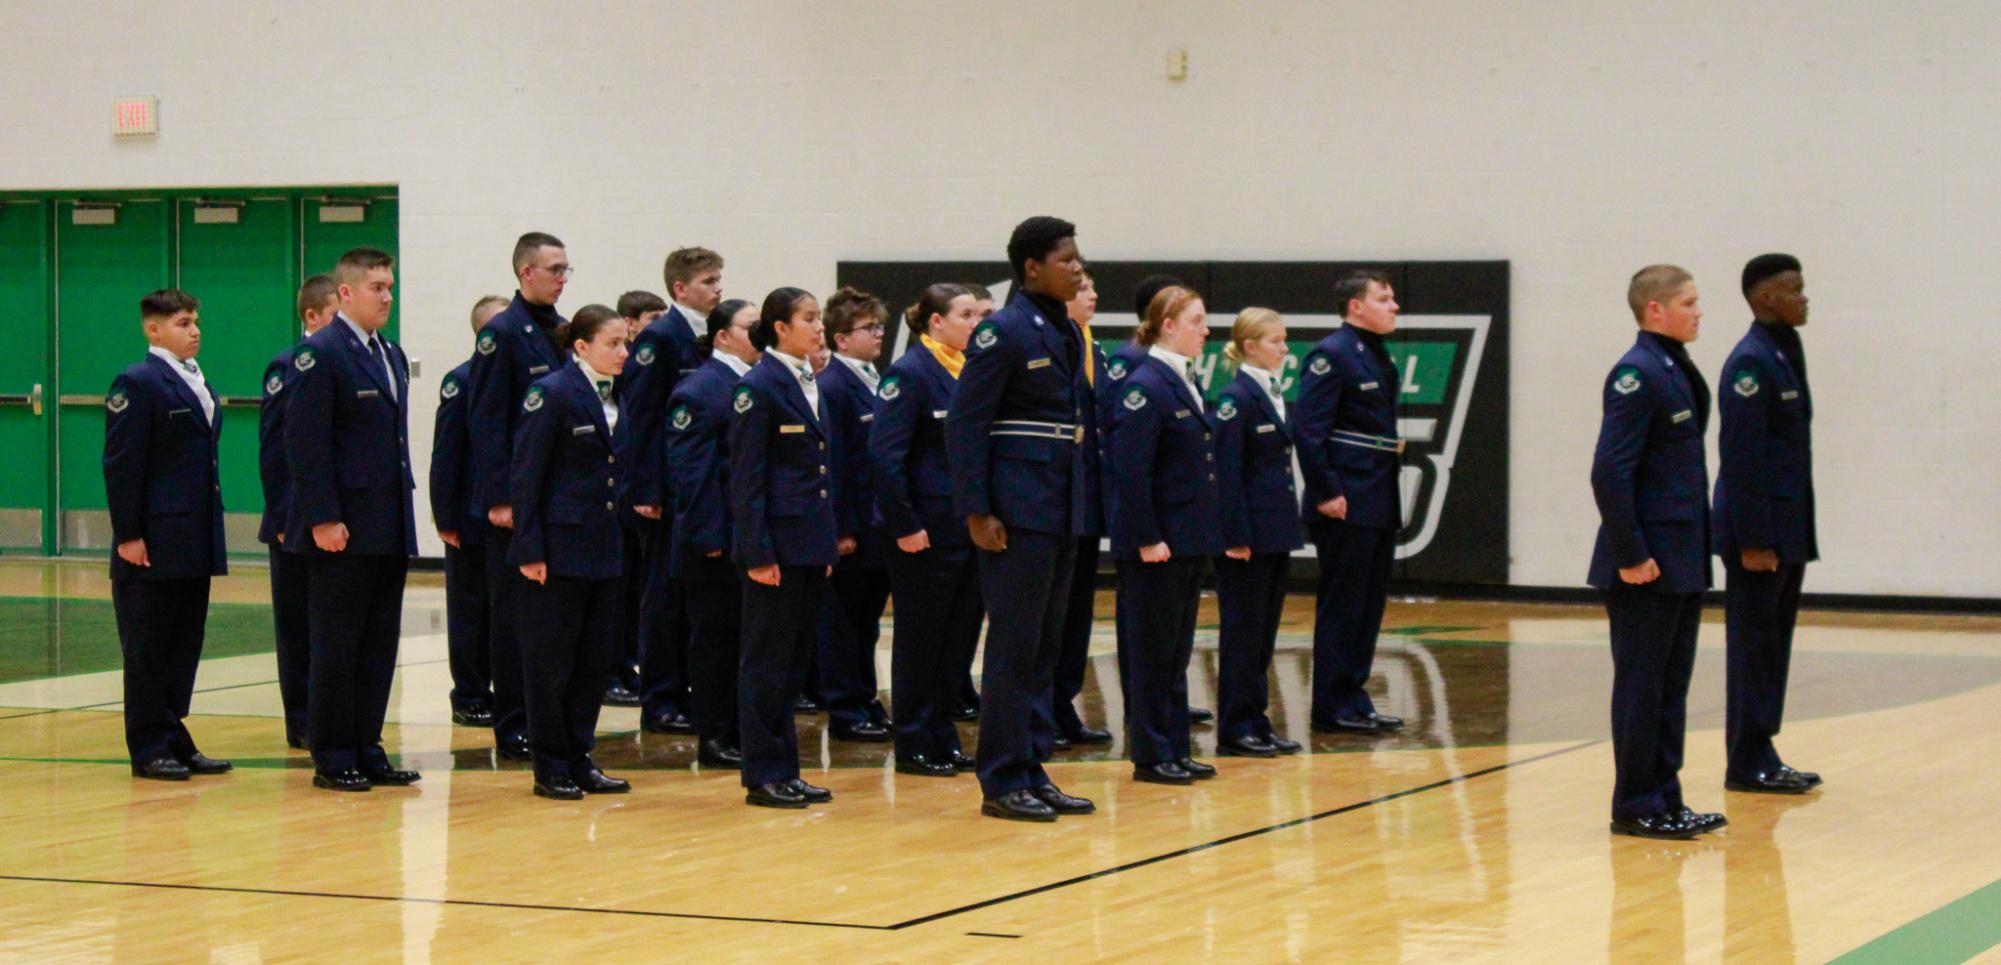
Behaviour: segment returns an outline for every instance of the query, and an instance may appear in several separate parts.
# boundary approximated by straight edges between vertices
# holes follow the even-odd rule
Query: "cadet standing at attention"
[[[819,607],[838,552],[837,516],[831,496],[829,474],[841,443],[829,420],[807,358],[823,342],[818,302],[804,290],[784,286],[768,294],[751,338],[764,355],[734,388],[727,444],[734,559],[744,570],[739,698],[743,760],[741,781],[749,804],[777,808],[799,808],[832,800],[831,792],[800,779],[793,703],[800,691],[815,643]]]
[[[1689,838],[1725,825],[1721,814],[1698,814],[1684,806],[1678,774],[1683,758],[1687,690],[1693,665],[1703,594],[1710,588],[1708,490],[1704,436],[1712,404],[1709,389],[1684,348],[1697,337],[1701,318],[1697,288],[1688,272],[1673,265],[1652,265],[1633,275],[1627,301],[1642,331],[1613,368],[1602,389],[1603,416],[1590,478],[1601,520],[1587,581],[1605,594],[1613,660],[1612,728],[1616,770],[1611,827],[1613,834],[1672,839]]]
[[[639,627],[645,587],[645,539],[654,527],[654,521],[638,514],[627,497],[621,509],[623,562],[621,609],[622,638],[607,679],[604,703],[610,706],[641,706],[643,689],[640,665]],[[628,347],[635,351],[641,333],[667,311],[667,304],[658,294],[634,289],[621,295],[616,307],[628,332]],[[614,394],[622,410],[630,414],[631,383],[641,367],[629,363],[614,381]]]
[[[830,737],[839,740],[883,743],[889,740],[888,714],[879,700],[876,659],[881,620],[890,592],[882,529],[871,482],[870,429],[877,416],[877,390],[881,377],[874,363],[881,354],[884,328],[882,303],[874,296],[853,288],[843,288],[828,298],[825,316],[826,333],[834,348],[833,360],[818,376],[818,385],[841,445],[830,465],[842,555],[832,575],[820,618],[818,660],[820,693],[828,711]]]
[[[608,669],[621,637],[622,567],[618,497],[621,480],[619,414],[613,383],[627,359],[627,329],[613,308],[588,304],[558,331],[577,361],[534,382],[525,394],[512,456],[510,505],[514,508],[515,535],[509,557],[526,581],[520,601],[526,704],[534,765],[534,795],[570,801],[592,794],[629,792],[629,782],[604,775],[591,758]]]
[[[1822,782],[1818,774],[1794,770],[1782,762],[1772,743],[1782,722],[1792,642],[1805,566],[1818,558],[1811,448],[1812,399],[1799,329],[1807,323],[1808,307],[1799,260],[1787,254],[1766,254],[1753,259],[1742,270],[1742,292],[1753,310],[1754,324],[1725,361],[1720,399],[1719,472],[1714,489],[1714,549],[1725,563],[1728,655],[1726,733],[1728,748],[1726,787],[1739,792],[1801,794]]]
[[[227,573],[218,462],[221,407],[195,360],[201,341],[198,299],[180,290],[164,289],[145,296],[140,303],[143,330],[150,347],[146,357],[117,375],[106,397],[106,434],[102,462],[115,549],[110,565],[113,601],[122,654],[125,734],[133,775],[158,781],[229,772],[231,763],[203,756],[185,726],[202,649],[212,576]]]
[[[455,724],[489,728],[493,722],[491,684],[492,674],[490,606],[488,601],[485,544],[489,527],[485,513],[474,509],[470,438],[467,415],[473,361],[470,357],[443,377],[435,423],[428,487],[433,518],[445,550],[445,570],[449,670],[454,684],[449,698]],[[470,321],[475,338],[489,320],[508,305],[509,299],[491,294],[480,299],[472,308]]]
[[[393,258],[385,252],[364,246],[343,254],[335,270],[341,309],[335,320],[295,352],[285,428],[286,459],[294,477],[285,546],[307,554],[310,638],[309,725],[317,788],[363,792],[377,785],[414,785],[418,772],[393,768],[381,744],[399,640],[405,577],[416,548],[407,430],[408,364],[401,348],[380,336],[393,300]]]
[[[1378,713],[1366,690],[1386,603],[1397,534],[1401,527],[1399,468],[1402,449],[1394,409],[1402,382],[1385,349],[1384,338],[1394,331],[1398,309],[1387,274],[1358,270],[1336,286],[1336,298],[1345,308],[1344,326],[1322,339],[1306,357],[1297,404],[1298,453],[1308,495],[1303,515],[1318,556],[1319,574],[1315,620],[1311,719],[1314,730],[1377,733],[1402,728],[1402,719]]]
[[[302,557],[282,551],[290,482],[283,448],[285,386],[291,372],[296,344],[283,350],[268,363],[264,374],[258,433],[260,478],[265,505],[257,539],[269,547],[269,570],[276,635],[276,659],[287,746],[296,749],[306,748],[310,654],[306,573]],[[302,339],[316,333],[333,319],[338,309],[337,286],[331,275],[319,274],[308,278],[297,292],[296,309],[303,328]]]
[[[472,459],[470,478],[474,513],[483,514],[489,525],[485,538],[490,647],[493,692],[492,715],[497,750],[502,758],[524,760],[532,757],[527,733],[518,601],[525,589],[519,570],[507,561],[514,533],[510,488],[512,442],[523,399],[530,384],[569,363],[569,352],[556,338],[557,329],[567,321],[554,308],[572,271],[564,244],[552,235],[532,231],[518,238],[511,260],[518,288],[508,306],[490,319],[478,335],[471,370],[471,396],[466,415]]]
[[[1006,249],[1016,284],[1005,307],[976,328],[946,424],[946,442],[953,479],[954,502],[978,551],[982,594],[991,618],[984,656],[981,719],[977,757],[985,815],[1015,820],[1054,821],[1058,815],[1095,811],[1093,802],[1063,793],[1042,769],[1053,737],[1045,714],[1060,646],[1077,544],[1099,493],[1089,486],[1084,452],[1085,406],[1093,405],[1080,330],[1068,319],[1066,304],[1080,285],[1081,260],[1072,223],[1052,217],[1031,217],[1015,227]]]
[[[1113,391],[1104,375],[1107,365],[1104,352],[1090,330],[1098,301],[1094,279],[1087,263],[1081,267],[1081,281],[1077,293],[1065,306],[1072,322],[1076,324],[1084,344],[1084,376],[1095,398],[1083,408],[1085,428],[1086,485],[1101,494],[1088,508],[1085,532],[1078,538],[1077,556],[1073,568],[1064,628],[1047,712],[1052,721],[1052,750],[1066,750],[1075,744],[1103,744],[1111,742],[1111,733],[1085,724],[1074,703],[1083,690],[1095,617],[1095,594],[1101,540],[1108,525],[1111,481],[1102,472],[1104,443],[1099,431],[1095,393]]]

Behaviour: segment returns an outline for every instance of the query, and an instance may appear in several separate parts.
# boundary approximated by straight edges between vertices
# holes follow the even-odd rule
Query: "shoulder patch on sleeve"
[[[448,400],[455,398],[461,393],[461,387],[457,378],[448,374],[443,381],[440,390],[441,399]]]
[[[1639,371],[1635,366],[1621,366],[1615,370],[1611,385],[1614,391],[1622,395],[1628,395],[1638,390],[1642,384]]]
[[[282,370],[272,371],[266,381],[264,387],[267,395],[277,395],[285,385]]]
[[[1146,395],[1142,388],[1135,386],[1126,392],[1123,402],[1124,407],[1129,410],[1136,411],[1143,408],[1147,403]]]
[[[878,394],[881,399],[885,401],[895,400],[900,394],[900,376],[890,375],[883,380],[880,386]]]
[[[754,405],[753,390],[747,386],[739,386],[736,390],[734,395],[733,408],[736,413],[747,413]]]
[[[316,363],[316,352],[310,345],[302,346],[296,351],[293,362],[294,367],[302,373],[311,370]]]
[[[651,339],[641,342],[634,353],[633,360],[641,366],[650,366],[655,359],[655,349]]]
[[[1757,394],[1761,387],[1755,372],[1745,369],[1736,373],[1732,385],[1734,391],[1742,397],[1748,398]]]
[[[1315,375],[1327,375],[1331,370],[1331,363],[1325,355],[1316,354],[1308,364],[1308,371]]]
[[[1127,374],[1127,368],[1126,361],[1122,358],[1112,358],[1107,367],[1107,376],[1114,381],[1122,380]]]
[[[674,407],[670,420],[671,427],[678,431],[685,431],[692,423],[692,417],[687,404],[683,403]]]
[[[540,409],[544,403],[544,388],[540,385],[532,385],[527,391],[522,406],[524,412],[534,412]]]
[[[114,414],[122,413],[129,405],[129,399],[125,390],[121,387],[113,390],[106,398],[106,407],[108,411]]]
[[[478,336],[476,344],[477,352],[481,355],[490,355],[497,348],[497,336],[491,328],[481,330]]]
[[[1218,403],[1215,413],[1219,420],[1228,421],[1232,419],[1239,413],[1233,398],[1225,395]]]
[[[975,347],[982,349],[990,348],[998,342],[997,326],[990,321],[981,325],[971,341]]]

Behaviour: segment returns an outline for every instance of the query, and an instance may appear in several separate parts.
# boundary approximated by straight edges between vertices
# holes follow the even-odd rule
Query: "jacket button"
[[[818,468],[820,474],[825,475],[829,469],[824,465],[820,465]]]
[[[607,511],[615,511],[615,503],[612,501],[608,501],[604,504]]]
[[[1212,435],[1209,433],[1205,433],[1204,437],[1205,441],[1209,441],[1212,439]]]
[[[823,499],[828,498],[828,492],[824,489],[818,490],[818,496]]]
[[[822,451],[826,450],[826,443],[821,441],[818,445],[818,449]]]
[[[607,460],[608,464],[615,464],[615,456],[611,455],[607,455]]]
[[[1214,457],[1213,453],[1205,453],[1205,461],[1214,462]]]
[[[616,483],[614,478],[607,478],[607,487],[615,487]]]

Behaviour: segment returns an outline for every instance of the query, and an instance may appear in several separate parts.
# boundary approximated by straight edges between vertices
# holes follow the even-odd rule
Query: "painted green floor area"
[[[118,670],[122,665],[113,607],[110,601],[14,597],[0,599],[0,683]],[[211,604],[203,653],[204,658],[228,657],[273,651],[274,631],[270,606],[247,604]]]

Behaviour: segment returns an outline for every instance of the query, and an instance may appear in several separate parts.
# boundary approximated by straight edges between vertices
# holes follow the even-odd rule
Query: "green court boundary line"
[[[1839,965],[1860,965],[1930,963],[1962,963],[2001,944],[2001,880],[1997,880],[1962,897],[1900,926],[1832,960]]]

